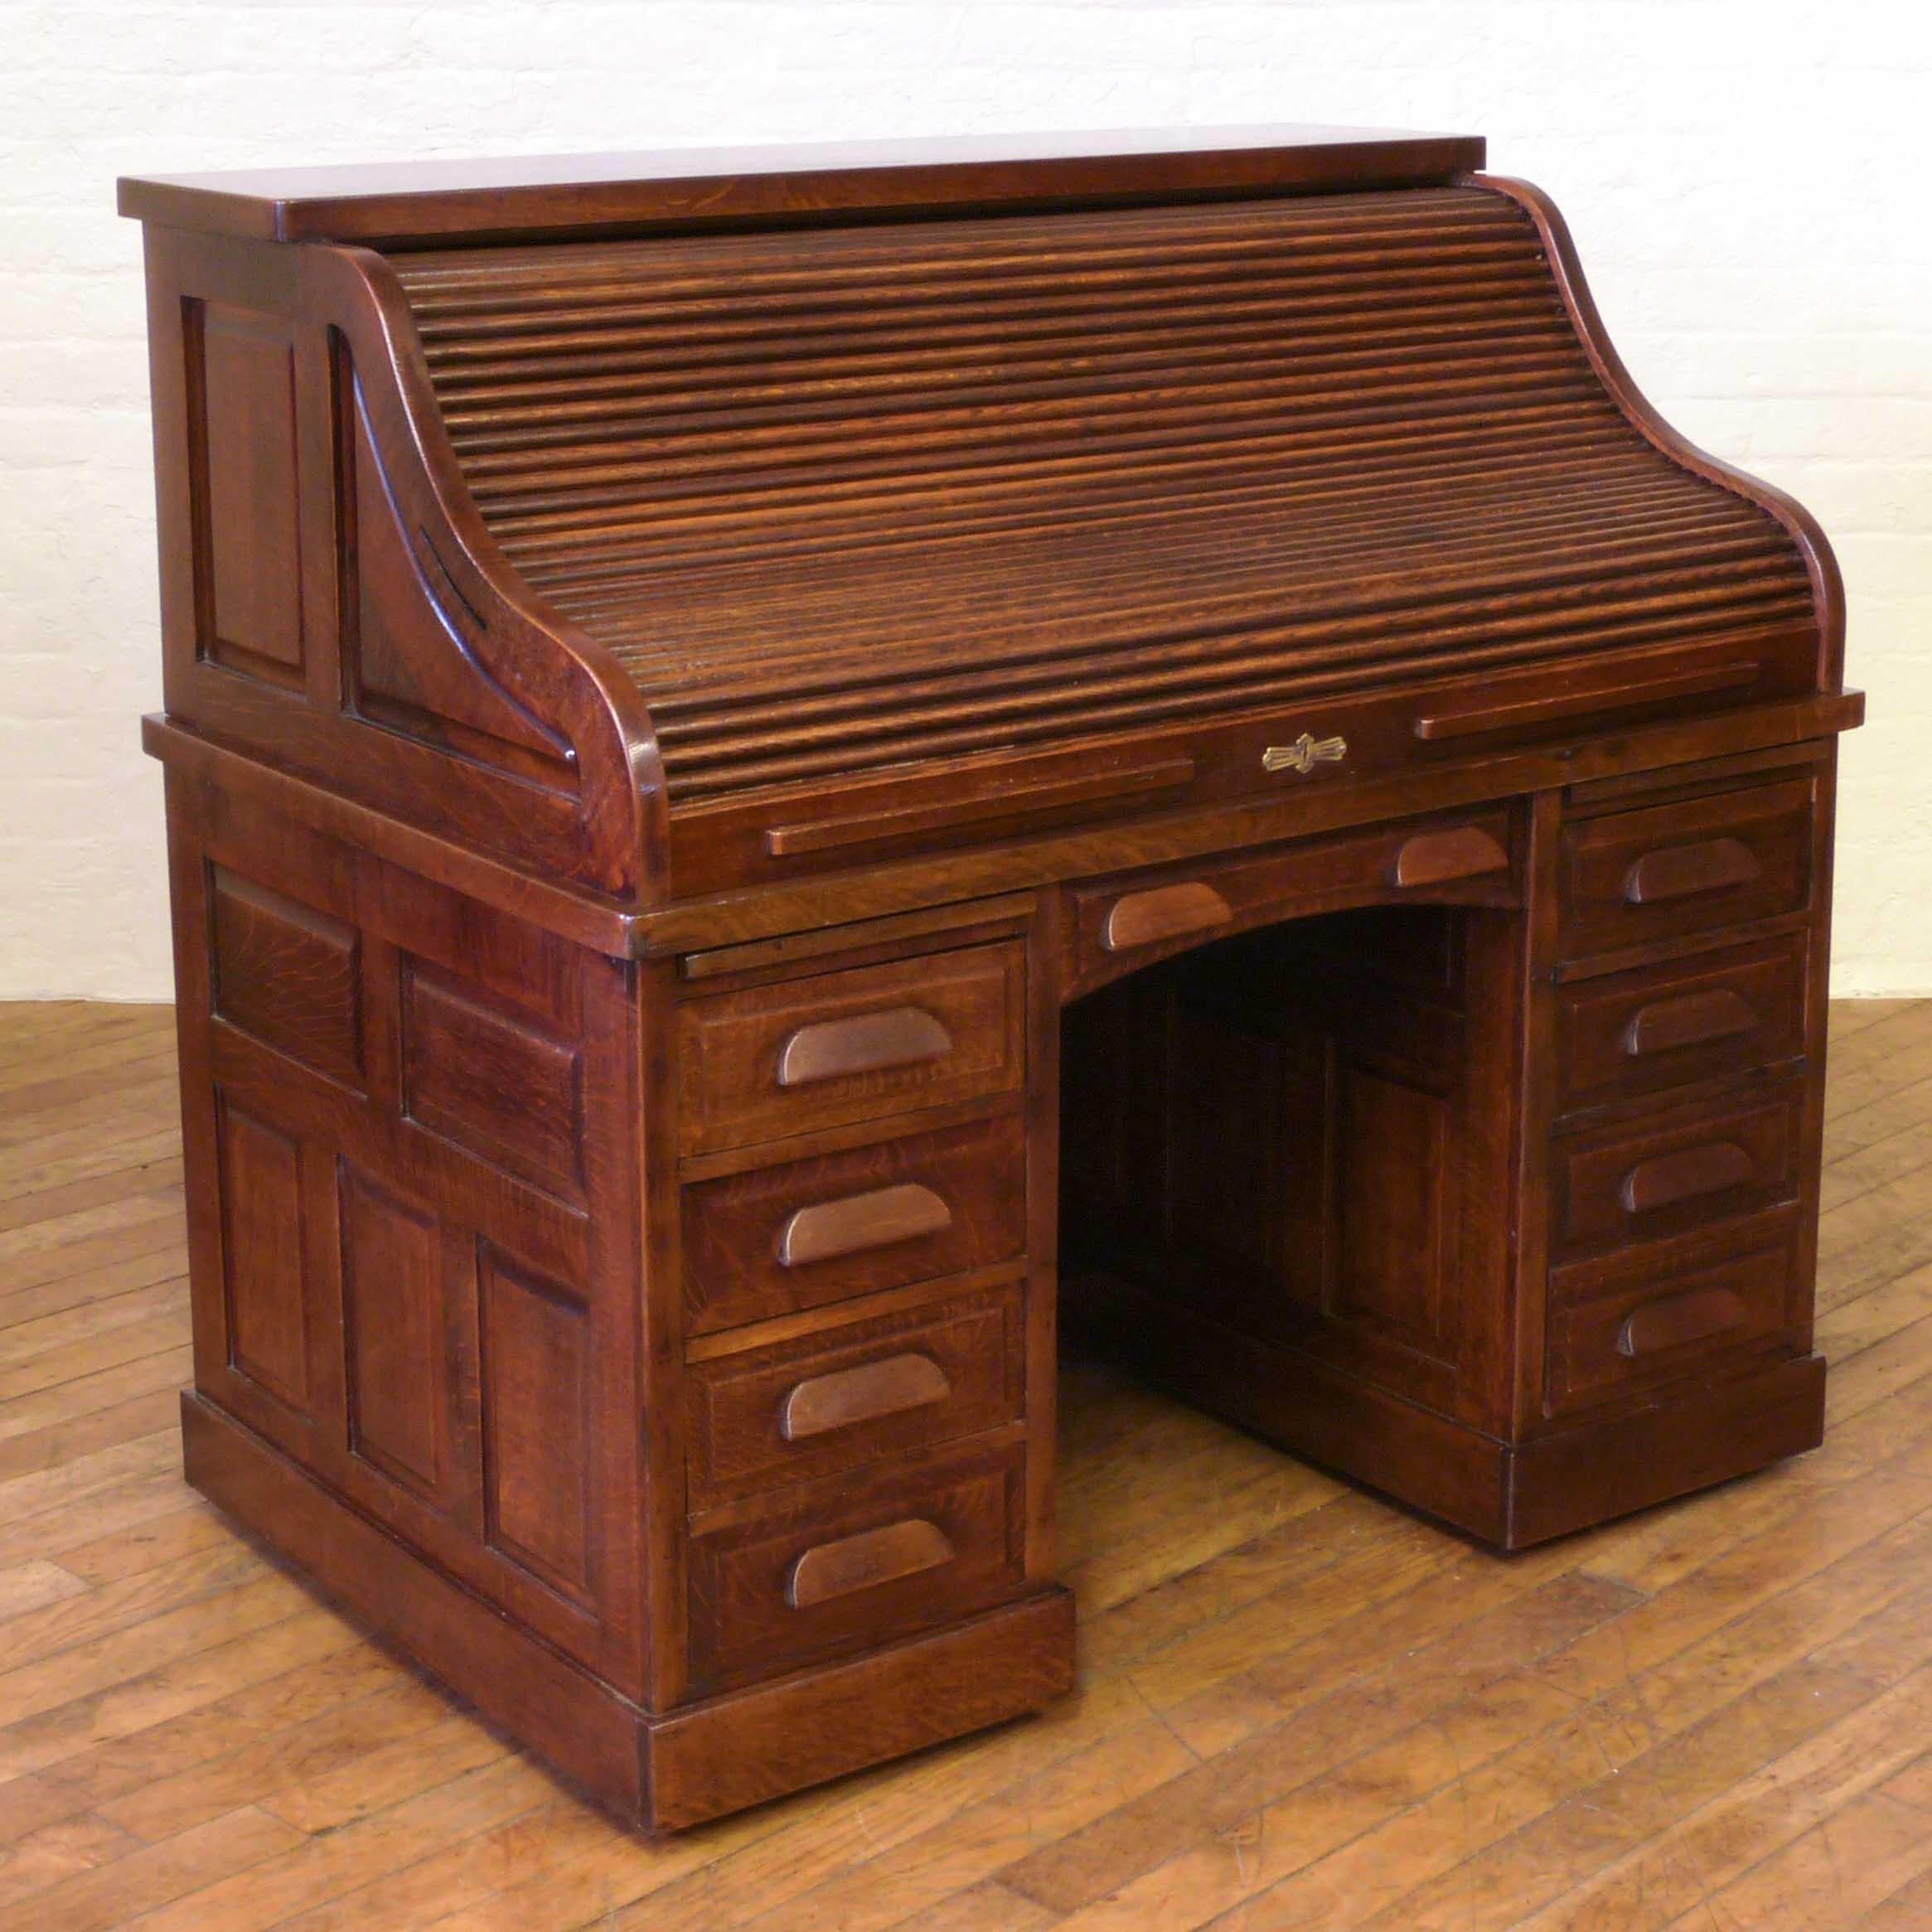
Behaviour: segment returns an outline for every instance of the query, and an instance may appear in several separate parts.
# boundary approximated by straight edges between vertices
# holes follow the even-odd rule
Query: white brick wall
[[[159,699],[138,230],[112,214],[116,173],[346,160],[952,132],[1296,119],[1483,131],[1495,167],[1544,185],[1568,215],[1607,322],[1641,385],[1692,438],[1756,468],[1813,507],[1836,541],[1851,592],[1852,680],[1870,690],[1873,724],[1846,743],[1838,928],[1838,991],[1932,992],[1932,7],[1923,0],[102,0],[92,7],[0,1],[0,995],[162,996],[169,985],[158,771],[138,754],[136,719]]]

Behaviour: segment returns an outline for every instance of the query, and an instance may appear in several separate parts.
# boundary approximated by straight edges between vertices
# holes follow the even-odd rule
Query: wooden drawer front
[[[1016,1088],[1024,1080],[1024,951],[1018,943],[1005,943],[810,977],[693,1000],[680,1014],[682,1147],[686,1155],[733,1147]]]
[[[1081,888],[1074,893],[1066,942],[1065,990],[1070,997],[1135,968],[1203,942],[1307,913],[1409,897],[1422,902],[1446,896],[1485,903],[1512,903],[1517,895],[1509,816],[1501,809],[1463,817],[1304,841],[1274,851],[1206,862],[1186,870],[1143,875],[1131,881]]]
[[[1561,989],[1558,1005],[1559,1092],[1562,1108],[1574,1108],[1751,1068],[1799,1055],[1804,1047],[1805,936],[1795,935],[1755,947],[1716,951],[1663,966],[1576,982]]]
[[[1009,1115],[688,1185],[683,1189],[683,1237],[689,1333],[700,1334],[1010,1260],[1024,1247],[1026,1199],[1024,1125],[1018,1114]]]
[[[1604,951],[1799,911],[1809,903],[1813,782],[1803,778],[1575,822],[1562,834],[1562,944],[1567,957]]]
[[[1716,1263],[1662,1276],[1644,1271],[1583,1299],[1552,1307],[1548,1350],[1548,1407],[1552,1414],[1610,1398],[1620,1391],[1705,1371],[1777,1335],[1790,1322],[1791,1249],[1788,1238]]]
[[[1652,1118],[1557,1142],[1552,1152],[1556,1190],[1552,1257],[1561,1262],[1670,1236],[1776,1204],[1794,1194],[1803,1093],[1789,1087],[1770,1096],[1721,1102],[1663,1121]]]
[[[1021,1412],[1024,1360],[1020,1286],[1018,1282],[929,1306],[695,1364],[690,1371],[690,1497],[694,1508],[870,1463],[893,1453],[935,1445],[1014,1420]]]
[[[695,1688],[774,1675],[818,1658],[882,1642],[927,1625],[951,1621],[1017,1590],[1024,1581],[1024,1449],[1014,1448],[892,1486],[861,1503],[832,1508],[799,1506],[693,1537],[690,1554],[690,1646]]]

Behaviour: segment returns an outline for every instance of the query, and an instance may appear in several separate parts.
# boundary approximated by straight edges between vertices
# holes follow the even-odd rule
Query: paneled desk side
[[[1541,321],[1573,332],[1627,485],[1665,466],[1724,496],[1658,499],[1683,554],[1636,602],[1719,617],[1499,673],[1443,647],[1416,675],[1334,696],[1275,695],[1038,746],[680,802],[678,705],[654,706],[622,649],[528,583],[472,487],[492,455],[452,430],[404,276],[349,236],[647,234],[685,201],[689,171],[611,185],[375,182],[344,196],[150,183],[127,203],[148,218],[167,713],[148,733],[167,768],[196,1363],[184,1411],[190,1478],[346,1605],[631,1822],[675,1828],[1038,1707],[1073,1682],[1073,1601],[1056,1579],[1053,1394],[1061,1323],[1259,1433],[1491,1542],[1516,1548],[1761,1465],[1819,1440],[1824,1365],[1811,1351],[1836,737],[1862,710],[1841,686],[1842,603],[1828,547],[1803,511],[1674,439],[1628,389],[1547,206],[1504,185],[1535,230]],[[728,220],[763,235],[894,215],[1111,202],[1157,211],[1160,247],[1190,246],[1179,215],[1208,196],[1402,191],[1463,197],[1387,217],[1496,226],[1456,146],[1267,135],[1169,153],[734,166]],[[1567,613],[1595,564],[1532,591]]]

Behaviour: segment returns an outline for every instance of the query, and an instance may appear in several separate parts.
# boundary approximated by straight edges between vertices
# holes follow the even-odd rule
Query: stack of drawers
[[[1810,1304],[1800,1184],[1810,1145],[1813,843],[1818,780],[1811,767],[1566,821],[1562,836],[1555,1028],[1556,1125],[1551,1148],[1550,1262],[1544,1412],[1560,1419],[1654,1397],[1678,1382],[1809,1348]]]
[[[685,1294],[690,1678],[697,1693],[761,1678],[955,1619],[1019,1591],[1026,1582],[1026,1022],[1024,942],[1014,938],[702,993],[681,1005],[678,1025],[682,1247]]]

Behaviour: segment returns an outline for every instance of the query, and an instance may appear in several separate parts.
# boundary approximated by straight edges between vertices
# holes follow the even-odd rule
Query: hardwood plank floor
[[[527,1932],[583,1927],[780,1932],[1262,1932],[1262,1928],[1932,1928],[1932,1001],[1834,1007],[1818,1336],[1832,1362],[1828,1441],[1816,1454],[1704,1496],[1509,1560],[1495,1558],[1091,1364],[1064,1376],[1063,1539],[1082,1618],[1081,1691],[1048,1714],[656,1846],[627,1837],[246,1543],[181,1483],[173,1393],[190,1373],[179,1152],[167,1011],[65,1004],[0,1008],[0,1929]]]

